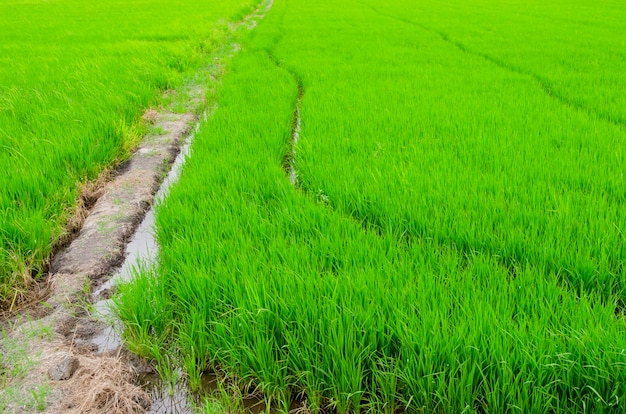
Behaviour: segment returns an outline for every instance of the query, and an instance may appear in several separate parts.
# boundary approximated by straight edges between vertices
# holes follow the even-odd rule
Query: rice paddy
[[[141,114],[151,105],[157,105],[160,91],[181,85],[182,79],[206,63],[207,55],[220,44],[227,30],[227,22],[240,19],[255,3],[251,1],[186,1],[174,6],[172,1],[149,1],[143,0],[90,2],[75,0],[41,1],[9,1],[0,3],[0,143],[0,166],[3,176],[0,188],[0,302],[5,308],[15,305],[28,285],[46,270],[50,255],[58,244],[68,238],[68,224],[75,212],[83,186],[128,157],[147,127],[141,121]]]
[[[201,128],[178,183],[157,210],[158,264],[143,268],[132,283],[122,286],[116,312],[125,323],[125,338],[134,351],[159,361],[179,361],[192,389],[200,389],[202,372],[217,371],[243,390],[260,394],[271,408],[286,412],[296,403],[310,411],[355,412],[624,412],[626,348],[624,259],[626,139],[622,68],[626,62],[626,11],[616,2],[497,2],[374,1],[277,1],[228,70],[218,96],[219,109]]]
[[[134,280],[121,285],[115,303],[129,349],[154,361],[163,379],[187,382],[192,391],[201,391],[203,374],[214,372],[242,393],[255,393],[273,411],[421,413],[626,413],[626,208],[626,77],[626,9],[619,1],[457,0],[359,0],[333,1],[275,0],[266,16],[242,43],[217,92],[217,110],[200,126],[179,179],[156,209],[156,233],[160,249],[157,262],[141,265]],[[23,235],[55,241],[76,195],[75,182],[95,177],[105,166],[128,155],[141,109],[153,102],[155,91],[167,87],[200,63],[197,39],[215,39],[218,18],[236,18],[250,6],[215,1],[187,3],[175,12],[199,11],[210,24],[173,18],[163,27],[146,15],[140,30],[95,33],[93,43],[78,46],[67,27],[68,44],[118,63],[78,65],[97,79],[84,92],[83,119],[58,103],[58,115],[84,120],[72,136],[62,135],[49,147],[34,139],[50,122],[62,131],[66,124],[53,122],[33,86],[34,73],[23,79],[23,88],[34,97],[22,106],[2,104],[0,116],[10,119],[7,137],[19,137],[0,161],[33,195],[29,214],[13,205],[27,196],[9,198],[2,224],[7,258],[19,251],[41,254],[31,267],[37,271],[51,252]],[[66,150],[62,164],[76,173],[45,166],[48,158],[29,157],[64,183],[39,177],[62,197],[55,210],[42,208],[35,200],[53,200],[39,181],[27,181],[34,169],[15,159],[22,147],[51,156]],[[111,132],[90,144],[84,140],[86,124]],[[22,118],[42,122],[30,135],[16,128]],[[135,5],[167,11],[166,2],[144,1]],[[43,238],[18,226],[15,217],[41,230]],[[50,80],[65,82],[60,66],[50,67]],[[106,2],[89,6],[112,12],[121,6]],[[130,39],[127,50],[111,43],[119,35]],[[0,43],[5,49],[19,43],[15,38]],[[81,83],[76,80],[65,85],[70,92]],[[207,401],[205,412],[215,411],[215,402]],[[107,70],[117,86],[107,86]]]

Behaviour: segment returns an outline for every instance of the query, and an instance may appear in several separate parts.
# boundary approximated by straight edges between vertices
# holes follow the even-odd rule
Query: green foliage
[[[150,104],[156,104],[159,91],[178,86],[189,72],[206,63],[207,55],[217,47],[227,19],[250,7],[255,1],[199,0],[180,2],[168,0],[112,0],[89,2],[79,0],[27,1],[7,0],[0,6],[0,43],[0,169],[3,175],[0,191],[0,303],[13,302],[16,294],[27,286],[33,276],[41,273],[54,246],[60,237],[77,198],[81,183],[95,179],[104,168],[127,157],[138,140],[140,115]]]
[[[538,2],[502,4],[487,0],[473,0],[480,13],[459,1],[442,6],[429,0],[379,2],[277,1],[226,75],[219,94],[219,108],[197,135],[180,180],[157,210],[158,241],[161,247],[157,268],[143,270],[118,299],[118,314],[126,325],[125,335],[135,349],[177,352],[194,388],[199,388],[201,372],[212,368],[224,373],[243,390],[257,389],[273,407],[286,411],[294,398],[303,395],[313,412],[329,408],[342,412],[522,412],[527,413],[623,412],[626,392],[626,337],[623,316],[616,311],[624,302],[624,160],[623,106],[596,105],[602,98],[591,96],[585,80],[600,76],[608,83],[596,91],[619,98],[619,56],[599,51],[603,42],[614,45],[624,38],[603,37],[604,30],[588,23],[584,39],[575,36],[589,1],[579,0],[561,16],[561,9]],[[300,139],[295,151],[299,180],[295,189],[281,167],[290,145],[298,92],[302,91]],[[562,64],[564,53],[557,38],[566,50],[578,50],[583,63]],[[606,59],[603,75],[585,69],[587,60]],[[528,37],[550,39],[550,49],[535,41],[514,47]],[[597,19],[608,15],[609,2],[590,12]],[[544,77],[561,79],[557,85],[547,94]],[[606,18],[624,30],[626,19]],[[497,36],[500,47],[481,50]],[[582,47],[590,41],[599,48]],[[506,25],[520,16],[521,23]]]
[[[46,407],[46,400],[53,390],[49,384],[45,384],[32,390],[31,391],[32,401],[28,405],[34,408],[38,411],[44,411]]]
[[[311,23],[297,18],[295,10],[284,19],[284,37],[272,53],[302,79],[305,89],[298,166],[301,184],[311,193],[323,191],[332,207],[355,218],[372,230],[416,241],[427,237],[470,254],[475,251],[488,253],[510,268],[528,263],[545,273],[554,272],[575,291],[597,291],[605,300],[626,303],[626,245],[623,232],[626,227],[626,133],[625,78],[622,74],[626,56],[614,53],[626,40],[626,11],[612,13],[614,2],[606,1],[590,9],[588,0],[562,7],[563,2],[515,1],[503,6],[487,0],[457,1],[444,5],[430,0],[378,2],[369,0],[369,6],[357,5],[347,9],[349,19],[327,18],[333,5],[311,7]],[[316,37],[297,36],[314,22],[324,28]],[[593,24],[606,19],[606,27]]]
[[[53,334],[53,329],[51,325],[38,321],[29,321],[28,325],[24,324],[18,337],[10,337],[3,327],[0,339],[0,410],[5,411],[10,406],[31,408],[42,412],[46,406],[46,400],[52,391],[47,377],[43,377],[38,383],[25,383],[27,373],[32,370],[41,356],[40,352],[33,348],[33,339],[46,338],[50,340]]]

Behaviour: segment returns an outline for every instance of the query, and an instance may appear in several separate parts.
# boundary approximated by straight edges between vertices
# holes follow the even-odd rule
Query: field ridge
[[[0,194],[0,304],[5,308],[15,308],[18,303],[32,299],[29,289],[48,272],[52,255],[72,238],[81,215],[80,204],[92,203],[95,196],[92,183],[102,181],[103,171],[120,165],[129,159],[133,150],[151,127],[142,117],[145,108],[171,104],[172,96],[161,96],[162,92],[180,87],[188,76],[206,64],[206,60],[223,39],[228,29],[228,21],[237,21],[258,4],[256,0],[229,1],[215,0],[210,8],[201,0],[191,0],[173,9],[165,2],[146,2],[141,0],[97,2],[87,3],[76,0],[61,0],[53,2],[24,2],[11,0],[0,5],[0,14],[13,17],[0,21],[0,101],[0,149],[0,164],[5,175]],[[85,192],[89,201],[83,203]]]
[[[187,77],[182,85],[163,92],[164,105],[144,113],[150,128],[130,158],[103,187],[77,237],[64,249],[52,258],[51,273],[46,282],[50,289],[45,302],[21,309],[20,315],[2,322],[0,344],[0,411],[19,412],[43,411],[52,412],[144,412],[149,406],[149,396],[136,383],[135,369],[147,364],[128,354],[125,347],[110,335],[112,321],[95,309],[93,303],[106,301],[111,293],[109,289],[96,289],[109,279],[123,260],[126,245],[137,225],[153,203],[155,193],[170,167],[186,136],[199,121],[200,114],[208,115],[209,103],[215,102],[217,90],[230,61],[240,48],[239,43],[271,7],[271,1],[262,0],[239,20],[227,25],[227,31],[220,44],[215,44],[208,57],[208,62]],[[75,375],[63,381],[49,378],[48,372],[66,361],[71,359],[78,367]],[[103,383],[107,385],[104,390],[97,386]]]

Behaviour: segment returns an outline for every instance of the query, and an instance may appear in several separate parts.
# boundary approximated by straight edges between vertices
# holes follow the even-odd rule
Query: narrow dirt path
[[[253,29],[271,7],[271,1],[265,0],[260,3],[257,9],[238,23],[228,25],[229,35],[224,45],[213,57],[211,66],[203,69],[187,84],[179,90],[166,92],[171,106],[147,111],[145,117],[151,124],[151,132],[144,138],[131,159],[117,170],[113,179],[105,185],[101,195],[87,216],[78,236],[72,243],[53,258],[49,278],[50,294],[46,302],[37,305],[25,313],[6,323],[0,345],[0,412],[45,412],[49,413],[86,412],[143,412],[150,408],[149,396],[133,382],[138,370],[150,371],[150,367],[120,347],[103,351],[96,341],[111,329],[111,325],[98,321],[93,315],[93,303],[110,295],[110,290],[104,290],[96,297],[91,293],[108,280],[124,260],[125,246],[153,202],[155,194],[187,135],[198,122],[198,116],[208,105],[206,92],[217,87],[226,63],[239,50],[238,39],[246,31]]]

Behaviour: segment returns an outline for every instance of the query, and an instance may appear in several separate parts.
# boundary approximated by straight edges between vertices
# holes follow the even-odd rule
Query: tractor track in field
[[[294,73],[283,66],[281,63],[272,53],[268,52],[268,56],[273,63],[278,67],[286,71],[293,78],[297,85],[297,91],[292,118],[292,125],[288,140],[288,149],[283,159],[283,168],[293,186],[299,189],[298,175],[296,165],[296,151],[300,135],[302,123],[301,118],[301,107],[305,92],[303,84],[299,77]]]
[[[301,126],[301,105],[304,94],[304,91],[300,83],[298,86],[298,93],[294,107],[294,111],[292,123],[292,128],[290,142],[290,150],[285,156],[283,164],[288,174],[291,184],[296,187],[299,187],[296,165],[296,150],[300,136]]]
[[[150,394],[135,384],[137,373],[153,371],[150,364],[129,353],[117,337],[110,346],[108,335],[115,335],[112,318],[104,320],[96,315],[94,305],[107,300],[112,294],[108,281],[114,276],[125,259],[127,244],[153,203],[157,192],[188,135],[200,123],[199,115],[209,106],[206,92],[217,87],[226,63],[240,49],[237,40],[240,33],[253,29],[272,6],[271,0],[261,0],[253,12],[229,26],[229,36],[220,49],[216,51],[209,67],[200,69],[196,77],[178,90],[164,92],[174,102],[170,107],[147,110],[144,117],[152,126],[130,159],[117,169],[112,179],[99,189],[99,196],[89,211],[82,211],[86,216],[76,237],[53,257],[45,284],[48,292],[44,301],[21,310],[21,314],[3,322],[3,337],[0,341],[0,405],[0,409],[9,412],[45,412],[49,413],[82,412],[145,412],[151,408]],[[175,105],[183,105],[183,111],[173,109]]]
[[[296,84],[297,92],[293,106],[293,110],[291,130],[288,137],[288,149],[283,158],[283,168],[292,185],[296,188],[301,188],[299,183],[296,165],[296,150],[300,136],[301,128],[302,124],[301,119],[301,109],[302,103],[305,93],[304,85],[301,77],[294,71],[286,66],[278,59],[274,53],[274,49],[282,40],[285,34],[283,30],[283,24],[287,9],[287,6],[283,10],[278,23],[278,33],[269,47],[265,51],[268,57],[276,67],[287,72]]]

